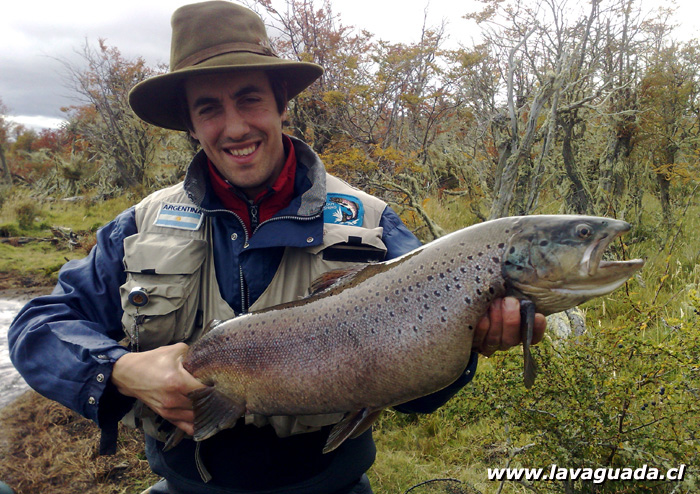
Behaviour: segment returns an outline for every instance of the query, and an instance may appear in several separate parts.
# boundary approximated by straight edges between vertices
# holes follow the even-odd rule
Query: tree
[[[9,111],[0,98],[0,184],[11,185],[12,183],[12,179],[9,167],[6,158],[6,150],[9,142],[10,124],[7,118]]]
[[[97,50],[86,42],[80,54],[87,67],[83,68],[64,60],[62,62],[66,71],[69,86],[82,100],[84,104],[64,109],[69,116],[68,131],[87,142],[92,155],[90,159],[99,160],[105,173],[110,176],[116,185],[123,188],[146,184],[147,178],[146,170],[155,158],[158,144],[168,131],[154,127],[140,120],[131,110],[128,103],[128,92],[136,84],[159,71],[148,67],[143,59],[125,60],[117,48],[108,46],[100,38]]]

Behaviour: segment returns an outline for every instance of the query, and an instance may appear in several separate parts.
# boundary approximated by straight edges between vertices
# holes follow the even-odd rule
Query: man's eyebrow
[[[197,108],[203,106],[211,104],[215,104],[219,103],[219,98],[207,96],[202,96],[197,98],[194,102],[192,106],[193,108]]]
[[[234,99],[239,98],[246,95],[263,91],[260,87],[254,84],[250,84],[241,88],[234,93],[231,97]],[[220,99],[216,97],[208,96],[204,95],[197,98],[194,102],[192,107],[195,108],[206,105],[211,104],[216,104],[220,103]]]
[[[241,88],[233,94],[233,98],[238,98],[252,93],[261,92],[262,90],[260,87],[254,84],[250,84]]]

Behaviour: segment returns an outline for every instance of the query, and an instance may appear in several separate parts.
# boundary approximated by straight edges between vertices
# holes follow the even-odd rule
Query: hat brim
[[[204,61],[200,64],[147,79],[134,86],[129,94],[129,102],[132,109],[141,119],[154,125],[169,129],[186,131],[187,128],[183,120],[181,99],[182,81],[195,75],[213,74],[261,70],[271,72],[285,82],[288,100],[295,97],[322,75],[323,71],[321,66],[311,63],[291,61],[274,57],[248,53],[237,52],[220,55]]]

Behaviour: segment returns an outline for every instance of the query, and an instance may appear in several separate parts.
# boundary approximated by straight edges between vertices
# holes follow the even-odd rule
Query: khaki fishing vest
[[[188,197],[181,183],[150,195],[135,207],[135,216],[138,233],[124,239],[124,264],[127,278],[120,291],[123,310],[122,323],[132,350],[143,351],[178,342],[193,343],[205,333],[211,321],[228,319],[237,316],[220,294],[215,272],[211,222],[205,214],[196,230],[157,226],[157,218],[164,204],[199,209]],[[357,264],[356,253],[363,251],[384,256],[386,248],[382,240],[383,229],[379,225],[386,203],[357,189],[330,175],[326,175],[326,193],[351,196],[360,200],[364,210],[362,227],[331,223],[324,223],[324,236],[322,244],[305,248],[286,247],[277,271],[268,287],[250,308],[252,312],[282,303],[297,300],[307,295],[312,282],[323,273]],[[268,417],[252,414],[245,417],[246,424],[272,425],[280,437],[317,430],[322,426],[338,423],[344,414],[289,417],[281,416]],[[167,435],[160,430],[162,419],[140,402],[123,420],[127,425],[143,427],[146,433],[162,441]],[[132,303],[134,289],[146,293],[148,302],[139,307]]]

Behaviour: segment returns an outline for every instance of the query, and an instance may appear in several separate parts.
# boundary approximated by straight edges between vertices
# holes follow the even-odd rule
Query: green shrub
[[[34,227],[35,220],[39,210],[35,202],[30,200],[23,200],[15,206],[14,211],[16,215],[18,227],[22,230],[30,230]]]

